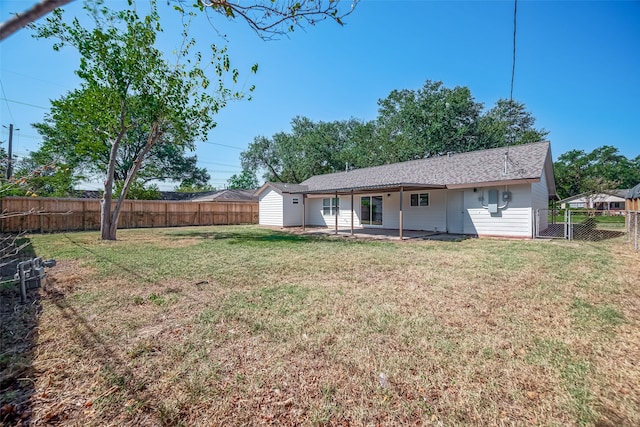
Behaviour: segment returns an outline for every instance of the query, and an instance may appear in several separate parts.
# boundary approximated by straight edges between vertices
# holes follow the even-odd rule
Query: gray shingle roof
[[[546,162],[551,160],[549,141],[449,155],[410,161],[329,174],[314,176],[301,183],[300,189],[288,192],[326,192],[354,189],[387,188],[397,186],[419,186],[441,188],[448,186],[457,186],[506,181],[534,179],[540,179]],[[285,184],[270,183],[275,186],[281,186]],[[507,174],[505,174],[505,157]],[[294,184],[286,184],[291,188]]]
[[[274,188],[279,194],[286,193],[295,193],[304,192],[308,190],[308,186],[299,184],[284,183],[276,182],[268,182],[265,186],[270,186]],[[264,187],[256,191],[256,195],[260,193]]]
[[[636,185],[636,186],[629,190],[626,196],[627,199],[640,199],[640,184]]]
[[[565,203],[580,199],[595,198],[610,196],[620,197],[618,198],[624,199],[630,190],[626,189],[615,189],[611,190],[605,190],[601,192],[597,193],[589,192],[585,192],[574,195],[558,201],[560,203]],[[598,195],[600,197],[594,197]]]
[[[254,190],[246,190],[226,189],[203,195],[190,200],[200,202],[207,201],[258,201],[257,197]]]

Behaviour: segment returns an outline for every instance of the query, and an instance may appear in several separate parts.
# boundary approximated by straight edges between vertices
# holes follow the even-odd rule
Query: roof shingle
[[[440,188],[447,186],[493,182],[534,179],[540,179],[544,169],[545,163],[550,156],[550,143],[546,141],[508,147],[504,147],[423,159],[359,169],[348,171],[314,176],[302,182],[297,190],[290,189],[297,184],[270,183],[275,186],[289,186],[289,192],[307,192],[336,191],[350,189],[380,188],[404,185],[411,185]]]

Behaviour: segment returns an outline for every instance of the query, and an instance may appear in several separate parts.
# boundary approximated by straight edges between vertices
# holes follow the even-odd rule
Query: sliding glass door
[[[383,212],[382,208],[382,204],[383,196],[361,196],[361,210],[360,221],[362,225],[382,225],[382,216]]]

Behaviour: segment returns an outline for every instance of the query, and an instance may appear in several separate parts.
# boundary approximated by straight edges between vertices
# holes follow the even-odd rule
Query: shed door
[[[447,233],[462,234],[464,229],[463,227],[464,221],[464,205],[463,198],[464,194],[463,191],[449,191],[447,195]]]

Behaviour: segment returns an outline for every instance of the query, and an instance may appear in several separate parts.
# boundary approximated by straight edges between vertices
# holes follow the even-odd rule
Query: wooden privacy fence
[[[117,228],[138,228],[246,224],[258,224],[258,202],[232,202],[226,201],[214,202],[168,201],[127,200],[123,203]],[[39,232],[74,231],[83,230],[95,230],[100,228],[100,200],[92,199],[5,197],[0,200],[0,232],[18,232],[22,231]]]

